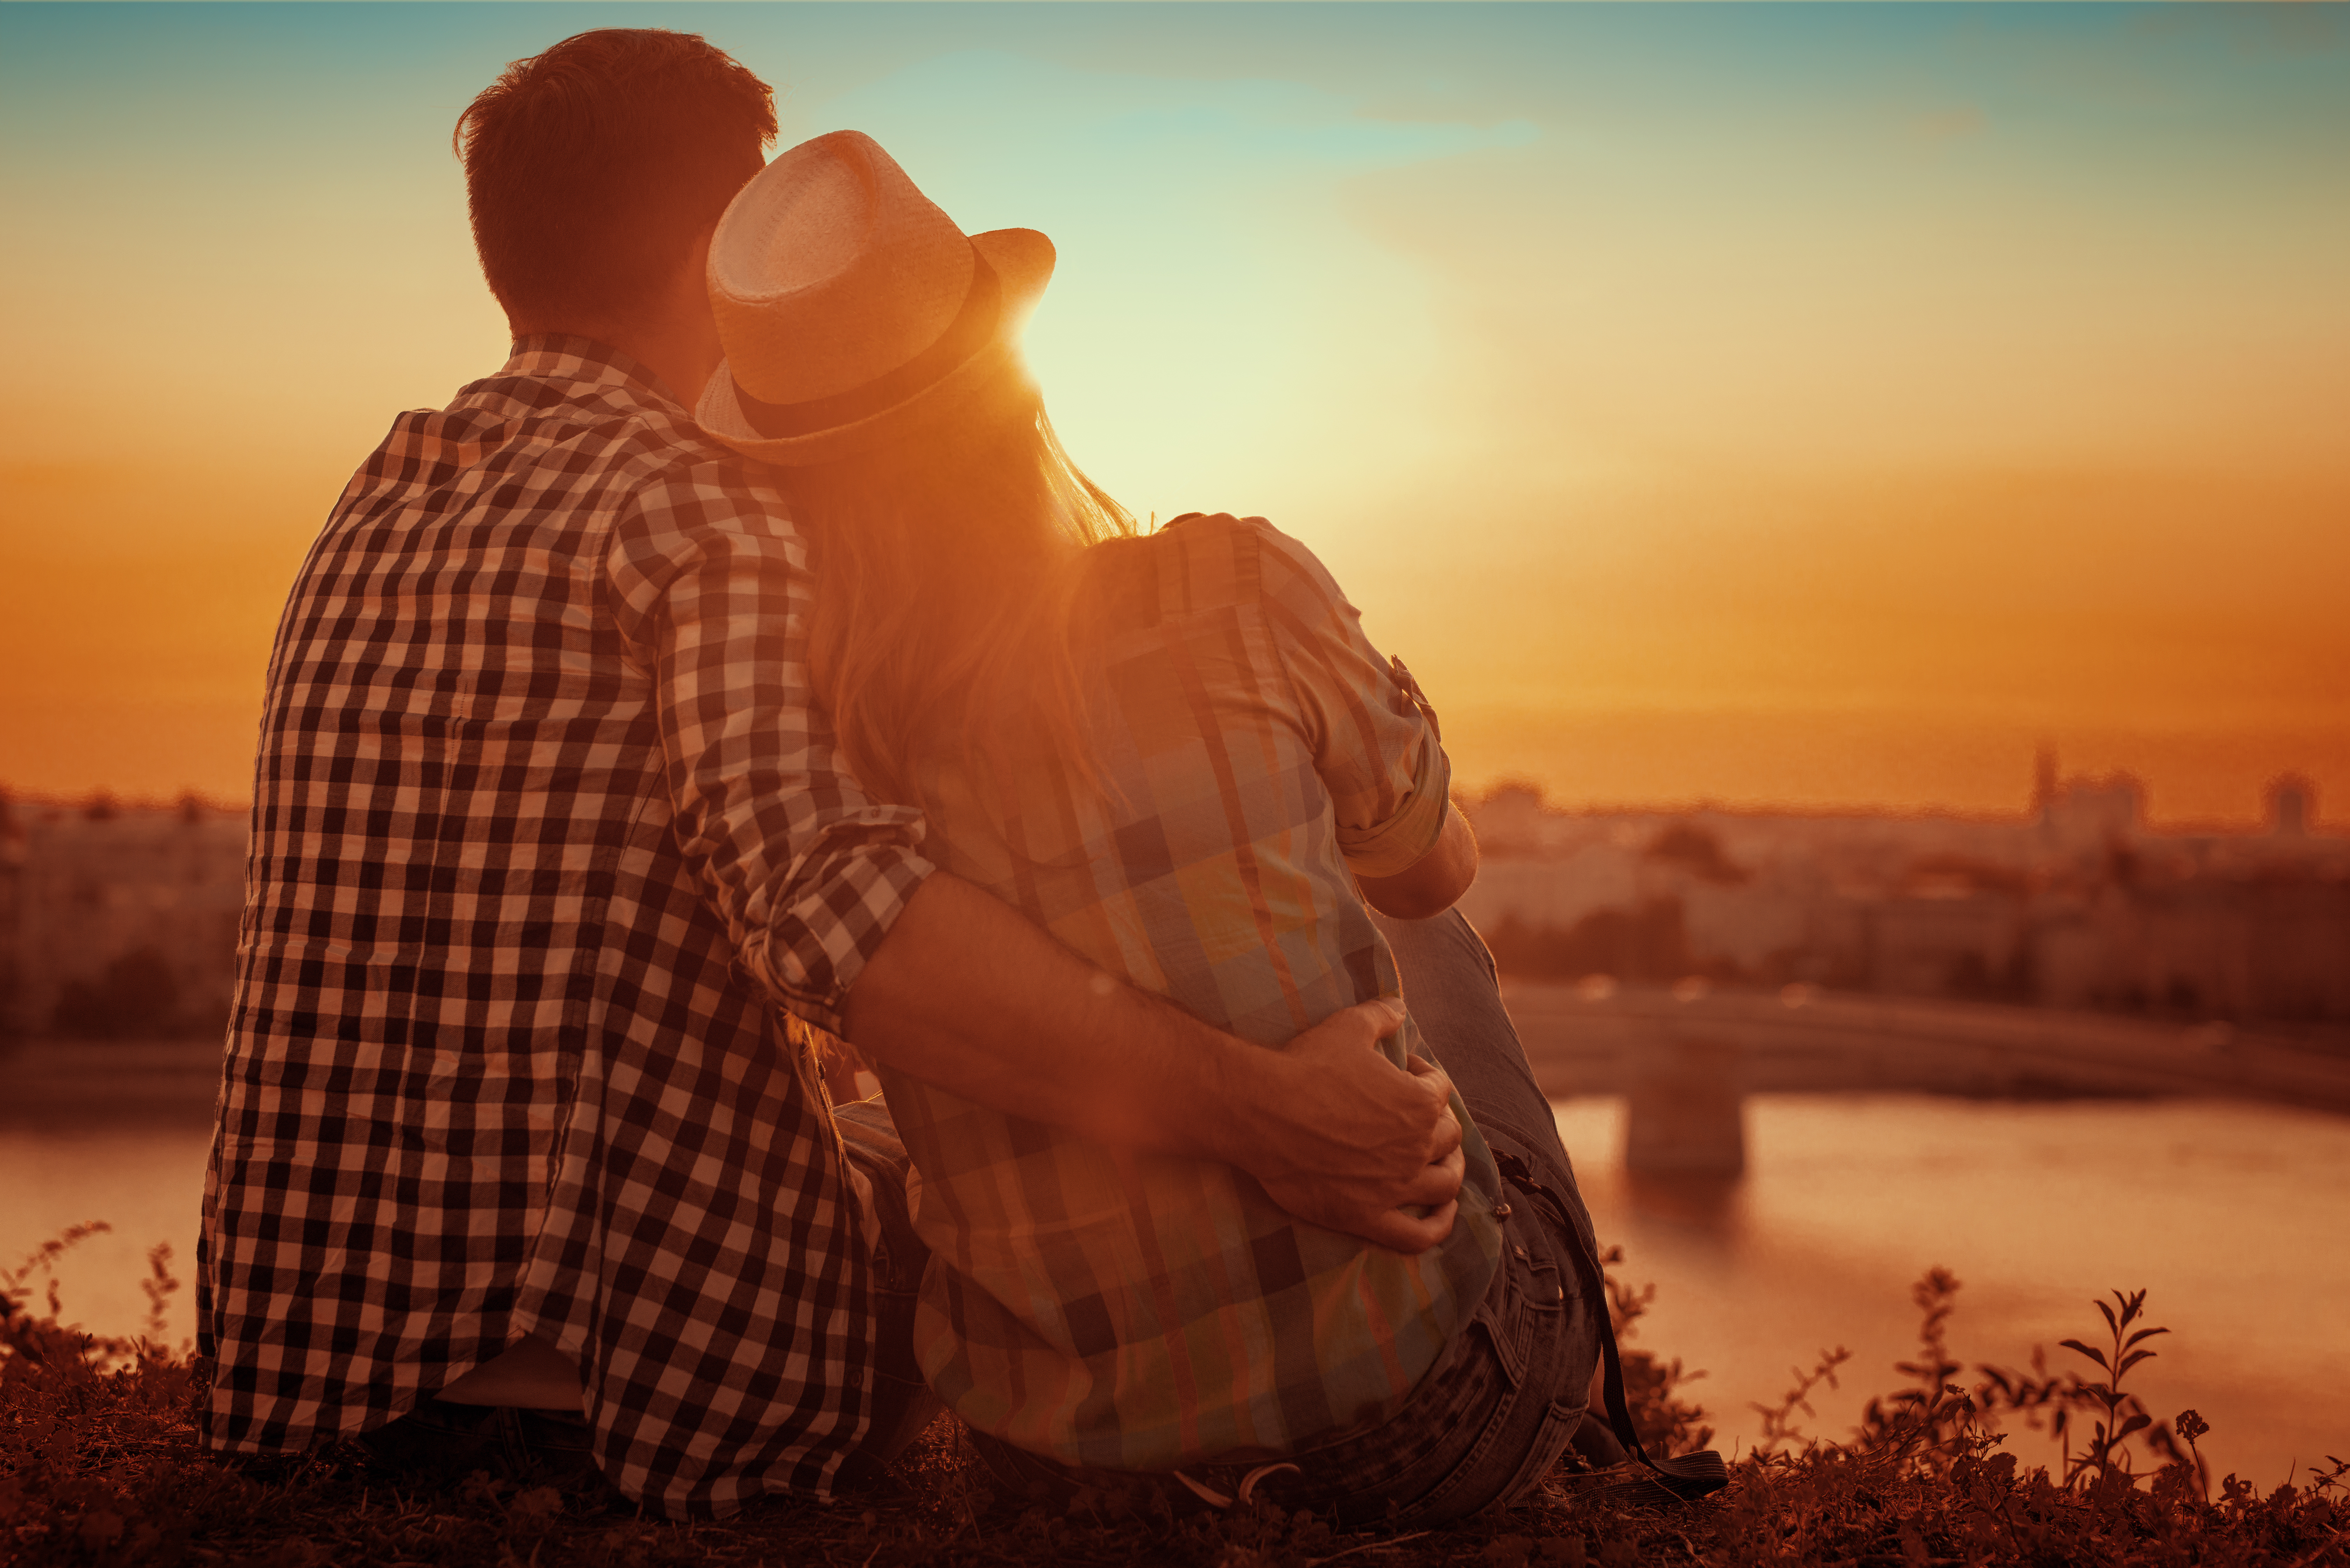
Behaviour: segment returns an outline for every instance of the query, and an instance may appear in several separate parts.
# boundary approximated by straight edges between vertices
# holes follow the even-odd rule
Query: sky
[[[777,87],[785,144],[843,126],[871,132],[964,229],[1043,228],[1061,259],[1028,348],[1065,442],[1137,514],[1257,513],[1309,543],[1435,699],[1461,783],[1526,777],[1564,805],[1652,802],[2019,812],[2042,744],[2073,771],[2138,773],[2157,820],[2251,823],[2272,775],[2314,777],[2322,821],[2350,822],[2350,20],[2337,8],[2010,5],[0,5],[0,787],[244,798],[265,661],[286,587],[345,480],[401,408],[438,405],[504,359],[505,331],[471,254],[452,122],[504,64],[587,26],[654,25],[702,32]]]

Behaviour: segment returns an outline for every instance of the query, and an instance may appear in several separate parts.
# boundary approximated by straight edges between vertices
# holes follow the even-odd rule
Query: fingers
[[[1432,1207],[1455,1199],[1465,1181],[1465,1153],[1457,1146],[1448,1157],[1425,1166],[1404,1187],[1397,1199],[1398,1203]]]
[[[1378,997],[1341,1011],[1350,1021],[1350,1028],[1364,1033],[1359,1044],[1371,1048],[1395,1033],[1406,1018],[1406,1009],[1399,998]]]
[[[1458,1216],[1458,1202],[1449,1202],[1422,1218],[1415,1218],[1398,1210],[1381,1210],[1367,1225],[1356,1231],[1367,1241],[1398,1252],[1415,1255],[1440,1243],[1451,1234]]]
[[[1296,1037],[1288,1048],[1289,1052],[1308,1054],[1373,1049],[1399,1028],[1405,1015],[1401,1002],[1385,998],[1376,998],[1336,1012]]]
[[[1361,1184],[1335,1185],[1314,1180],[1265,1182],[1266,1195],[1298,1220],[1411,1255],[1441,1242],[1451,1233],[1458,1210],[1461,1172],[1457,1163],[1428,1167],[1405,1190],[1383,1185],[1378,1197],[1371,1197]],[[1409,1213],[1399,1203],[1426,1210],[1421,1214]]]
[[[1421,1087],[1432,1096],[1443,1109],[1430,1131],[1427,1158],[1430,1162],[1439,1162],[1452,1155],[1460,1148],[1463,1136],[1462,1130],[1449,1104],[1453,1093],[1453,1084],[1440,1065],[1427,1058],[1415,1055],[1409,1060],[1409,1069]]]
[[[1438,1100],[1449,1100],[1456,1089],[1453,1082],[1440,1064],[1427,1057],[1415,1054],[1408,1061],[1409,1071]]]
[[[1404,1021],[1400,1002],[1376,998],[1333,1014],[1295,1038],[1280,1054],[1289,1083],[1284,1091],[1255,1103],[1282,1124],[1281,1137],[1250,1139],[1237,1162],[1261,1181],[1274,1202],[1301,1219],[1400,1251],[1417,1253],[1450,1235],[1465,1172],[1462,1127],[1452,1107],[1453,1084],[1440,1064],[1417,1056],[1401,1074],[1377,1046]],[[1402,1205],[1429,1211],[1417,1217],[1402,1211]]]
[[[1438,1119],[1430,1131],[1426,1157],[1427,1162],[1433,1164],[1458,1158],[1464,1140],[1463,1129],[1449,1105],[1444,1105]]]

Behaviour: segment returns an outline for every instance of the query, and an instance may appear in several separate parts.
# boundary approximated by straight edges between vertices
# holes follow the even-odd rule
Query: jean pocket
[[[1532,1261],[1524,1270],[1521,1306],[1523,1312],[1544,1322],[1544,1332],[1555,1332],[1556,1324],[1549,1320],[1565,1315],[1566,1306],[1565,1276],[1555,1261],[1537,1258]]]
[[[1399,1479],[1389,1494],[1404,1506],[1392,1522],[1413,1528],[1452,1521],[1480,1511],[1492,1500],[1497,1477],[1516,1469],[1511,1433],[1524,1425],[1521,1401],[1536,1397],[1534,1388],[1519,1386],[1523,1367],[1503,1354],[1512,1335],[1494,1333],[1483,1319],[1478,1320],[1494,1351],[1490,1357],[1480,1354],[1476,1392],[1448,1413],[1451,1418],[1442,1428],[1418,1434],[1424,1451],[1408,1473]]]
[[[1506,1486],[1496,1495],[1492,1507],[1512,1507],[1534,1490],[1558,1465],[1588,1413],[1585,1403],[1555,1401],[1549,1407],[1533,1441]]]
[[[1513,1392],[1523,1381],[1526,1368],[1529,1337],[1519,1282],[1513,1277],[1508,1282],[1502,1300],[1498,1303],[1489,1299],[1471,1318],[1468,1332],[1483,1334],[1507,1389]]]

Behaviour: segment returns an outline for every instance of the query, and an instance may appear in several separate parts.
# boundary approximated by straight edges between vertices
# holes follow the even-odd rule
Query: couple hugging
[[[1147,535],[1061,451],[1015,343],[1055,261],[1039,233],[963,234],[869,138],[842,130],[762,161],[777,130],[768,88],[696,36],[604,29],[516,64],[466,110],[459,128],[479,256],[515,334],[512,358],[442,410],[402,413],[344,491],[290,593],[269,666],[234,1016],[204,1207],[199,1307],[216,1449],[278,1452],[359,1435],[393,1461],[593,1472],[656,1512],[723,1516],[763,1492],[831,1497],[869,1483],[944,1406],[1015,1496],[1123,1488],[1187,1504],[1243,1489],[1344,1521],[1445,1521],[1523,1496],[1574,1447],[1604,1466],[1624,1455],[1585,1407],[1611,1341],[1587,1218],[1477,936],[1451,908],[1476,869],[1431,710],[1309,551],[1259,520],[1191,514]],[[837,1105],[825,1087],[824,1035],[870,1062],[885,1095]]]

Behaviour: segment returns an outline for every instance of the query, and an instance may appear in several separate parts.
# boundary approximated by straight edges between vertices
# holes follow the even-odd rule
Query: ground
[[[1380,1568],[1796,1564],[1906,1568],[1985,1564],[2350,1568],[2350,1467],[2339,1462],[2266,1494],[2229,1476],[2213,1487],[2194,1451],[2199,1419],[2154,1422],[2121,1386],[2148,1337],[2142,1296],[2115,1295],[2098,1344],[2066,1341],[2090,1376],[1984,1368],[1962,1388],[1941,1345],[1956,1282],[1938,1272],[1919,1282],[1920,1349],[1907,1386],[1879,1399],[1851,1442],[1815,1442],[1795,1429],[1804,1387],[1766,1420],[1773,1440],[1732,1467],[1729,1489],[1699,1503],[1586,1493],[1562,1470],[1521,1506],[1443,1530],[1335,1532],[1313,1516],[1261,1505],[1139,1516],[1109,1503],[1055,1513],[995,1494],[949,1417],[935,1424],[869,1500],[831,1506],[777,1499],[722,1523],[649,1521],[608,1493],[584,1494],[481,1475],[430,1490],[378,1469],[357,1445],[265,1462],[224,1462],[199,1446],[202,1365],[146,1342],[92,1340],[35,1311],[25,1269],[0,1272],[0,1565],[252,1563],[312,1568],[432,1563],[462,1568],[805,1563],[837,1568],[980,1568],[1015,1563],[1199,1565],[1202,1568],[1311,1568],[1349,1557]],[[1648,1442],[1679,1449],[1702,1441],[1701,1413],[1677,1398],[1678,1366],[1640,1352],[1629,1357],[1638,1421]],[[2017,1463],[1996,1421],[2055,1428],[2066,1439],[2055,1471]],[[1617,1291],[1617,1319],[1628,1331],[1643,1300]],[[160,1257],[152,1293],[161,1306],[170,1277]]]

